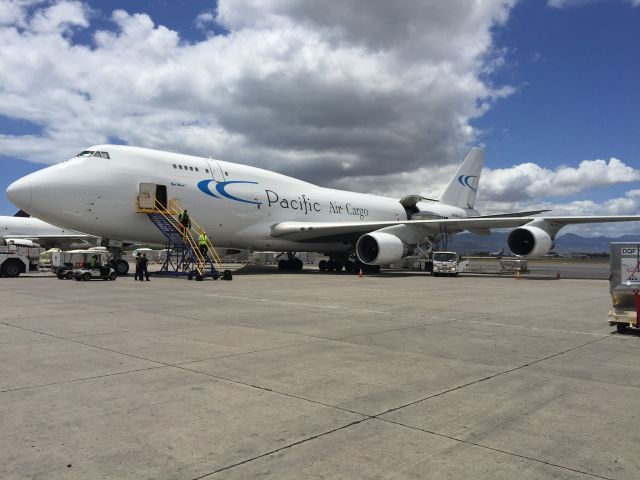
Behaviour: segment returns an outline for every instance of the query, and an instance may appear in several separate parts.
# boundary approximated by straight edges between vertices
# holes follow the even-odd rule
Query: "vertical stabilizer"
[[[481,171],[483,167],[485,155],[485,151],[480,148],[474,147],[467,156],[454,175],[445,189],[440,198],[440,202],[444,204],[451,205],[463,208],[474,208]]]

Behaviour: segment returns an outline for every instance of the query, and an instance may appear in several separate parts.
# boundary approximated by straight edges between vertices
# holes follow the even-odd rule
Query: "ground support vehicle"
[[[39,269],[39,248],[35,249],[31,247],[21,247],[14,245],[10,245],[0,247],[0,277],[18,277],[21,273],[25,273],[29,271],[38,271]],[[32,250],[37,250],[38,254],[33,254]]]
[[[109,253],[104,248],[96,247],[88,250],[73,250],[65,252],[52,252],[51,259],[51,269],[56,275],[58,279],[70,279],[74,278],[78,279],[76,273],[80,270],[97,270],[89,268],[93,263],[103,266],[101,274],[95,275],[90,272],[84,272],[90,275],[83,275],[86,279],[99,278],[109,279],[111,270],[115,271],[112,265],[108,260]],[[79,280],[83,279],[81,274]]]
[[[612,306],[608,315],[609,325],[616,326],[617,331],[622,333],[629,329],[640,329],[640,276],[640,243],[612,242],[611,246],[610,265],[610,291],[612,299]]]
[[[464,259],[455,252],[445,251],[436,251],[431,254],[432,266],[431,274],[435,276],[443,274],[457,276],[468,268],[469,260],[468,254],[465,259]]]
[[[78,281],[87,281],[93,279],[109,280],[111,281],[116,280],[117,276],[114,269],[109,266],[105,265],[103,266],[92,266],[81,268],[75,269],[73,273],[73,278]]]

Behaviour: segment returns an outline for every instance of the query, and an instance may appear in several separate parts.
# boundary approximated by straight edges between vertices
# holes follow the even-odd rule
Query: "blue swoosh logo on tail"
[[[474,188],[469,182],[473,179],[478,179],[478,176],[470,175],[461,175],[457,178],[460,184],[469,188],[473,190],[473,191],[477,191],[477,188]]]

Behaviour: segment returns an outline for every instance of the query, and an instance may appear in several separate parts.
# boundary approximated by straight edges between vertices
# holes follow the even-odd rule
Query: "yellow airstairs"
[[[221,260],[211,241],[207,238],[207,252],[203,255],[200,250],[198,240],[199,234],[205,230],[191,218],[191,228],[183,229],[178,219],[183,210],[178,202],[174,199],[170,199],[166,206],[154,198],[152,209],[148,201],[142,202],[138,201],[137,212],[146,214],[156,227],[160,230],[167,240],[167,254],[166,259],[159,273],[189,276],[189,279],[201,280],[206,277],[217,279],[221,277],[226,280],[231,280],[231,272],[227,271],[222,272]]]

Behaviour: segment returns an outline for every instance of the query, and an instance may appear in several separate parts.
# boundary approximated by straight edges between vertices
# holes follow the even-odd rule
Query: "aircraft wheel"
[[[78,276],[74,276],[74,279],[77,281],[81,281],[82,279],[82,278],[79,274]]]
[[[292,270],[297,271],[302,271],[304,266],[304,265],[301,259],[296,258],[292,260]]]
[[[334,260],[329,260],[327,263],[327,271],[331,272],[335,271],[336,267],[336,261]]]
[[[109,274],[108,280],[112,281],[116,280],[117,276],[114,271]]]
[[[328,268],[327,262],[326,260],[322,260],[318,263],[318,267],[321,272],[326,272]]]
[[[281,271],[286,271],[288,266],[287,261],[283,259],[282,259],[278,261],[278,269]]]
[[[128,273],[129,269],[129,265],[127,261],[120,259],[121,260],[116,260],[113,267],[117,275],[125,275]]]
[[[625,333],[627,329],[627,325],[623,324],[616,324],[616,329],[618,333]]]
[[[73,273],[74,272],[70,271],[66,273],[66,279],[71,279],[73,277]]]
[[[342,263],[338,262],[336,262],[335,265],[335,271],[337,272],[341,272],[343,270],[344,266]]]
[[[222,279],[224,280],[231,281],[232,279],[232,272],[228,270],[226,270],[223,272]]]
[[[87,272],[83,274],[81,278],[83,281],[87,281],[91,280],[91,273]]]

